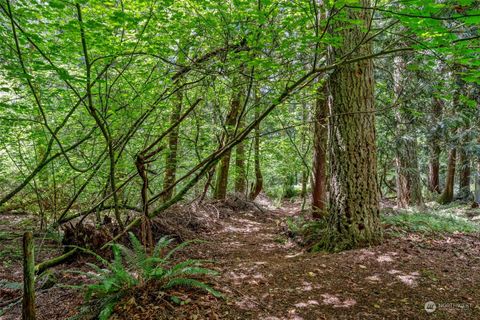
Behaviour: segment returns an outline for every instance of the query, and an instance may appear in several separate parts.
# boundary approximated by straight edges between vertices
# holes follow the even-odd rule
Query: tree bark
[[[263,188],[263,176],[261,171],[260,158],[260,123],[256,123],[254,131],[254,160],[255,182],[250,191],[249,199],[253,201],[259,195]],[[259,99],[258,92],[259,91],[255,90],[255,121],[259,118],[260,114],[259,105]]]
[[[238,79],[233,81],[233,88],[234,88],[230,105],[230,109],[225,121],[225,131],[222,138],[222,143],[226,145],[234,132],[234,131],[241,105],[241,91],[235,88],[238,86]],[[231,150],[227,151],[220,161],[218,169],[214,198],[218,200],[224,200],[226,197],[228,185],[228,175],[230,166]]]
[[[471,169],[470,166],[470,160],[469,156],[466,151],[463,144],[459,149],[459,167],[460,165],[459,172],[460,172],[459,177],[459,189],[458,198],[463,200],[467,200],[471,197],[470,182]]]
[[[429,167],[428,188],[430,192],[439,193],[441,192],[440,185],[439,177],[440,165],[440,161],[441,147],[440,149],[441,131],[439,125],[441,118],[443,107],[443,101],[440,99],[435,97],[433,100],[432,111],[432,123],[434,126],[433,132],[429,138],[429,146],[430,152]]]
[[[447,168],[447,175],[445,185],[445,187],[439,199],[439,203],[443,204],[447,204],[453,201],[454,191],[454,187],[456,159],[456,148],[452,148],[449,153],[448,163]]]
[[[403,100],[403,93],[405,90],[405,84],[406,62],[404,57],[400,55],[394,58],[394,90],[396,99],[399,106],[395,113],[397,125],[396,132],[396,157],[395,161],[397,176],[397,204],[401,209],[413,205],[422,207],[424,204],[422,194],[417,152],[418,148],[413,126],[413,118],[406,106]]]
[[[243,141],[236,146],[235,169],[235,182],[234,186],[235,192],[239,194],[244,195],[246,188],[246,180],[245,157],[245,146]],[[243,124],[244,120],[240,119],[239,124],[239,130],[243,129]]]
[[[327,248],[331,250],[338,250],[374,244],[380,242],[382,238],[382,230],[380,220],[376,156],[374,91],[373,64],[372,60],[368,59],[337,67],[329,78],[328,84],[331,97],[329,101],[331,117],[329,123],[329,177],[330,181],[329,200],[329,237],[326,241]],[[366,37],[365,28],[369,28],[372,16],[370,10],[345,9],[347,19],[363,20],[363,23],[351,25],[351,22],[339,20],[335,21],[330,32],[342,37],[341,46],[329,48],[329,58],[331,62],[348,54],[351,58],[372,54],[371,40],[364,44],[359,43]],[[363,7],[370,7],[370,0],[363,0],[358,3]]]
[[[171,199],[174,193],[174,188],[169,188],[176,180],[177,161],[177,157],[179,138],[179,125],[175,129],[170,132],[168,139],[168,150],[166,156],[166,169],[164,178],[163,189],[168,190],[163,197],[163,201],[167,201]],[[181,115],[183,95],[182,89],[176,92],[176,98],[174,104],[174,109],[171,115],[170,124],[173,125],[178,121]]]
[[[476,205],[476,207],[480,206],[480,156],[477,160],[476,172],[475,179],[475,187],[474,202]]]
[[[35,286],[34,288],[35,277],[34,247],[32,232],[25,232],[23,238],[23,255],[24,259],[23,264],[23,280],[24,284],[22,312],[22,320],[35,320]]]
[[[320,219],[326,216],[327,194],[327,160],[328,124],[327,118],[328,116],[328,94],[326,82],[323,86],[318,89],[314,112],[315,116],[314,123],[314,145],[313,168],[312,191],[312,217],[315,219]]]

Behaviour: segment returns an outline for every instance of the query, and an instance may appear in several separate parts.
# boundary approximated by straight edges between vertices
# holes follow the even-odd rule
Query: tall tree
[[[225,120],[224,131],[222,135],[221,142],[224,145],[228,143],[235,131],[235,126],[237,123],[238,116],[240,112],[243,92],[239,88],[239,84],[240,78],[236,74],[232,84],[232,93],[229,110]],[[225,153],[219,163],[214,194],[214,199],[223,200],[226,198],[228,185],[228,179],[230,166],[231,150]]]
[[[235,192],[240,195],[244,195],[246,188],[246,175],[245,160],[246,162],[245,155],[245,145],[243,141],[236,146],[235,152],[236,150],[235,157],[235,179],[234,188]],[[239,130],[242,130],[244,126],[244,120],[242,116],[239,120]]]
[[[431,122],[433,127],[431,130],[428,143],[429,147],[429,163],[428,188],[430,192],[439,193],[441,192],[440,187],[440,181],[439,177],[440,167],[440,159],[441,149],[440,145],[441,139],[441,119],[443,107],[444,104],[442,99],[438,97],[434,97],[432,103],[431,118]]]
[[[397,125],[396,140],[396,159],[395,159],[397,175],[397,203],[399,207],[404,208],[412,205],[423,206],[423,201],[417,151],[418,148],[413,124],[414,118],[411,113],[406,104],[404,92],[407,90],[406,86],[407,76],[406,61],[404,55],[397,55],[394,59],[394,90],[398,108],[395,113]]]
[[[462,144],[459,148],[458,162],[459,170],[459,191],[457,197],[459,199],[466,200],[471,197],[470,180],[471,173],[470,160],[470,156],[467,151],[468,138],[464,137],[462,140]]]
[[[319,219],[325,216],[327,207],[327,160],[328,126],[328,92],[326,82],[318,88],[314,110],[314,146],[313,165],[312,188],[312,215],[314,219]]]
[[[164,181],[163,186],[166,191],[163,197],[163,200],[166,201],[170,200],[174,193],[174,188],[169,187],[174,183],[176,179],[177,163],[177,157],[179,138],[179,127],[177,126],[171,132],[168,137],[168,149],[166,153],[166,167],[164,177]],[[181,114],[182,106],[183,94],[182,90],[178,90],[175,95],[173,109],[170,118],[170,125],[172,126],[179,121]]]
[[[455,172],[457,152],[457,150],[454,146],[449,152],[447,168],[447,172],[444,190],[443,191],[439,199],[439,203],[443,204],[447,204],[453,201],[454,193]]]
[[[261,169],[260,160],[260,124],[259,122],[255,125],[254,132],[254,147],[253,145],[254,153],[254,161],[255,181],[252,186],[250,191],[249,198],[250,200],[254,200],[259,195],[263,188],[263,177]],[[259,107],[260,99],[258,91],[258,87],[256,87],[254,91],[255,99],[255,110],[254,112],[255,116],[255,120],[258,120],[260,113]]]
[[[367,245],[377,243],[382,240],[382,231],[380,219],[376,161],[373,61],[368,58],[345,65],[339,65],[329,77],[328,86],[331,97],[329,101],[331,116],[329,123],[329,177],[330,181],[329,200],[329,232],[331,236],[325,244],[331,249],[339,249]],[[336,18],[330,31],[332,36],[341,36],[340,44],[329,49],[329,60],[333,62],[346,55],[352,58],[372,55],[372,42],[363,40],[368,38],[366,30],[370,30],[372,21],[372,10],[366,9],[346,9],[341,12],[347,15],[341,19]],[[364,8],[372,6],[369,0],[358,1],[358,5]],[[362,22],[352,24],[352,20]]]

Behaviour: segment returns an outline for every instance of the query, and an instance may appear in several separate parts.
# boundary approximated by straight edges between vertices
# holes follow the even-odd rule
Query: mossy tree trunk
[[[35,289],[34,285],[35,281],[35,273],[34,250],[34,245],[32,232],[25,232],[23,238],[23,259],[24,257],[23,266],[23,286],[24,290],[23,294],[22,315],[22,320],[35,320],[36,315],[35,308]]]
[[[314,145],[313,168],[312,191],[312,215],[314,219],[319,219],[325,217],[327,206],[327,155],[328,131],[327,123],[328,115],[328,93],[326,83],[318,89],[314,112]]]
[[[238,88],[239,80],[238,76],[233,82],[233,89],[232,96],[230,104],[230,109],[227,115],[225,122],[225,131],[222,137],[222,144],[228,144],[229,140],[235,131],[235,126],[237,123],[237,119],[240,111],[242,98],[242,91]],[[228,177],[230,166],[231,150],[225,153],[225,154],[220,161],[217,174],[214,194],[214,198],[219,200],[223,200],[226,198],[228,185]]]
[[[235,163],[235,185],[234,183],[235,192],[241,195],[245,195],[246,185],[246,180],[245,157],[245,146],[243,141],[236,146]],[[239,130],[243,129],[244,124],[244,120],[240,118],[239,123]]]
[[[328,83],[330,95],[329,103],[331,115],[329,123],[329,186],[329,237],[324,244],[331,250],[337,250],[373,244],[380,242],[382,238],[382,230],[380,222],[376,156],[373,62],[368,59],[337,67],[329,77]],[[359,43],[366,38],[365,29],[370,27],[372,10],[351,9],[341,10],[346,13],[348,19],[363,20],[362,24],[351,25],[351,23],[338,20],[334,22],[330,32],[336,36],[342,36],[341,46],[329,48],[329,58],[330,62],[347,55],[351,58],[372,54],[372,45],[370,41],[366,43]],[[364,7],[370,7],[371,3],[367,0],[363,0],[358,3]]]
[[[168,135],[168,149],[166,153],[166,166],[164,178],[163,188],[167,191],[163,197],[163,201],[167,201],[171,199],[174,193],[174,188],[168,188],[176,181],[177,161],[177,157],[179,138],[179,125]],[[175,96],[174,108],[171,114],[170,119],[170,124],[172,125],[176,123],[179,119],[181,115],[182,106],[183,94],[182,90],[178,90]]]
[[[249,200],[254,200],[259,195],[263,188],[263,177],[261,169],[260,160],[260,125],[258,122],[255,127],[254,136],[254,161],[255,181],[251,189],[249,196]],[[258,88],[255,91],[255,118],[256,120],[260,117],[259,102]]]

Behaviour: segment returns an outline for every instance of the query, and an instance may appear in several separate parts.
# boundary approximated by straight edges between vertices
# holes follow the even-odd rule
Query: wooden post
[[[35,320],[35,291],[34,284],[35,276],[34,269],[35,265],[34,260],[34,248],[33,237],[32,232],[25,232],[23,238],[23,253],[24,259],[23,263],[24,271],[23,277],[24,285],[23,297],[22,316],[22,320]]]

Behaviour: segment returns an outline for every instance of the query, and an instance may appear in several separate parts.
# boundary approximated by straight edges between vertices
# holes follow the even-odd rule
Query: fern
[[[184,278],[175,278],[171,280],[162,288],[167,289],[180,286],[181,287],[197,288],[202,289],[206,291],[216,297],[221,298],[222,296],[223,295],[219,292],[215,290],[210,286],[200,281],[194,279]]]
[[[128,233],[132,249],[120,244],[112,244],[113,260],[109,262],[96,254],[91,253],[106,267],[102,268],[94,264],[87,264],[97,273],[83,273],[97,282],[86,286],[85,302],[97,302],[92,304],[98,306],[97,319],[108,319],[112,313],[119,300],[132,289],[149,281],[157,281],[165,284],[161,287],[165,290],[178,286],[202,289],[216,297],[221,297],[221,294],[210,286],[196,279],[191,279],[187,277],[203,275],[215,276],[219,274],[215,271],[201,266],[206,261],[190,259],[171,265],[170,260],[174,253],[197,241],[182,242],[163,256],[163,251],[172,243],[173,239],[168,237],[162,237],[157,243],[153,251],[153,255],[149,256],[141,243],[133,233]],[[88,250],[82,250],[90,253]]]

